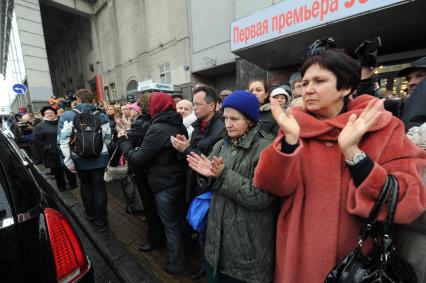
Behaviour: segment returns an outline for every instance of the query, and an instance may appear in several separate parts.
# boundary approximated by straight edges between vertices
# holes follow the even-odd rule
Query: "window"
[[[164,84],[170,84],[171,82],[171,76],[170,67],[170,63],[165,63],[167,64],[160,65],[160,82]]]
[[[10,204],[10,199],[7,195],[6,190],[6,186],[4,186],[4,184],[6,185],[6,179],[2,170],[1,165],[0,167],[0,229],[2,229],[12,225],[14,222],[12,214],[12,210]]]
[[[106,97],[108,101],[111,101],[109,90],[109,87],[108,86],[104,86],[104,97]]]
[[[109,85],[110,91],[109,95],[114,99],[116,99],[116,92],[115,83],[110,83]]]
[[[138,84],[138,82],[136,80],[132,80],[128,83],[127,87],[127,91],[136,90],[137,90]]]

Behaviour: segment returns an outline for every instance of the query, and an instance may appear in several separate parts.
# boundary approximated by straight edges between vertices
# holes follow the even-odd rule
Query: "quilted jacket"
[[[225,169],[212,185],[213,194],[208,219],[205,249],[205,255],[208,262],[215,270],[242,281],[247,282],[272,282],[274,272],[274,259],[276,220],[276,204],[277,198],[271,194],[253,186],[252,179],[261,151],[272,142],[265,138],[266,134],[258,126],[252,128],[242,140],[235,145],[231,144],[225,139],[216,143],[209,157],[218,156],[223,157],[225,164]],[[199,177],[199,181],[203,184],[203,179]]]

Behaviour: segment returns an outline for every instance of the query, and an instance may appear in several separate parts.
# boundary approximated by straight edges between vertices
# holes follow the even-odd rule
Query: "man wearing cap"
[[[176,104],[183,99],[183,98],[182,94],[178,93],[172,93],[171,96],[173,99],[175,103]]]
[[[422,57],[411,64],[411,66],[403,69],[398,73],[398,77],[405,77],[408,82],[408,94],[411,95],[413,91],[416,87],[426,76],[426,57]]]
[[[408,82],[408,91],[409,97],[405,101],[403,108],[401,119],[405,126],[406,132],[411,128],[415,126],[419,126],[426,122],[426,57],[423,57],[415,61],[414,61],[410,67],[403,69],[398,73],[398,76],[405,76]]]

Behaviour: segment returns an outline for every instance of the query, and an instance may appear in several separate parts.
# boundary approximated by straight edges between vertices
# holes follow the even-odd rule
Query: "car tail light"
[[[62,213],[50,208],[46,208],[45,212],[49,235],[53,252],[56,269],[57,280],[61,283],[70,282],[74,282],[83,276],[89,270],[89,264],[84,251],[78,238],[75,232],[68,221]]]

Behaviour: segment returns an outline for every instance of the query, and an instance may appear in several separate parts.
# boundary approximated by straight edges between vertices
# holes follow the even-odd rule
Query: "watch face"
[[[358,163],[367,157],[366,156],[366,155],[362,153],[358,154],[356,154],[353,158],[352,160],[353,164],[357,164]]]

